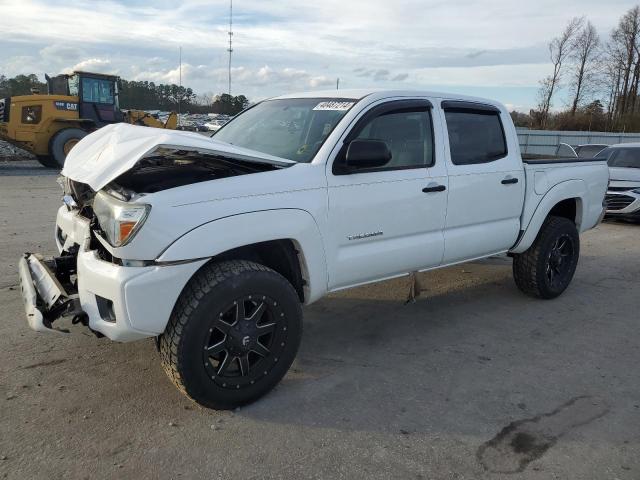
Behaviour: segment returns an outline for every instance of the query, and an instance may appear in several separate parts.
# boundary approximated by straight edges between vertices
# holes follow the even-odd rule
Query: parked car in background
[[[640,221],[640,143],[629,143],[610,146],[600,152],[594,159],[607,160],[610,172],[610,181],[606,197],[607,207],[606,213],[608,217]]]

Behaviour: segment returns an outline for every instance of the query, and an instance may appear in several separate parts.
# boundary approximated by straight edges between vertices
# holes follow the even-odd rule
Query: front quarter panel
[[[303,276],[307,282],[305,289],[305,303],[310,303],[322,297],[327,292],[327,270],[324,247],[320,231],[312,215],[305,210],[290,208],[284,209],[257,211],[230,216],[206,223],[180,237],[163,252],[158,259],[159,262],[170,262],[190,259],[212,257],[241,246],[278,239],[291,239],[297,248]]]

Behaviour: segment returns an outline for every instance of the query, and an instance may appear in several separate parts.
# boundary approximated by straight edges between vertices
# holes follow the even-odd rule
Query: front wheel
[[[193,277],[182,292],[159,344],[163,367],[170,378],[179,389],[193,400],[207,407],[219,409],[230,409],[256,400],[273,388],[286,373],[294,359],[300,343],[302,330],[302,313],[299,297],[289,282],[276,272],[262,265],[247,261],[225,261],[207,265]]]
[[[578,232],[574,223],[568,219],[561,217],[549,216],[544,222],[536,239],[531,247],[523,253],[514,255],[513,264],[513,274],[515,282],[519,289],[529,295],[546,299],[554,298],[563,293],[573,278],[578,262],[580,245]]]

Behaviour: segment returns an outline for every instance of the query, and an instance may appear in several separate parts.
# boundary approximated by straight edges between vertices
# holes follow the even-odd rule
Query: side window
[[[445,109],[445,113],[452,161],[455,165],[464,165],[485,163],[497,160],[507,155],[507,147],[503,128],[498,112],[479,110]]]
[[[378,171],[413,168],[423,168],[433,165],[434,153],[434,145],[431,112],[429,108],[418,107],[420,108],[409,108],[387,111],[370,119],[363,124],[357,124],[355,134],[350,140],[380,140],[385,142],[392,155],[391,159],[385,166],[369,170]],[[345,162],[346,144],[341,153],[334,163],[334,173],[342,173],[339,166]]]

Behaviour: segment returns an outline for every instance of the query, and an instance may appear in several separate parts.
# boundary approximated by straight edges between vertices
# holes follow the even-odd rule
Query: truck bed
[[[540,164],[572,163],[591,162],[598,162],[600,161],[593,158],[567,157],[533,157],[523,156],[522,159],[523,163],[535,165]]]

